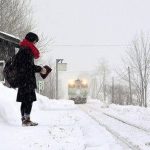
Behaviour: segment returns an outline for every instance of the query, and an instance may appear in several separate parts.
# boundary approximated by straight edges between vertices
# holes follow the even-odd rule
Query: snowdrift
[[[0,84],[0,92],[1,90],[0,97],[0,122],[4,122],[9,124],[10,123],[20,122],[20,117],[21,119],[20,112],[20,103],[18,102],[16,102],[17,90],[10,88],[9,88],[5,86],[1,83]],[[69,100],[58,100],[60,101],[53,99],[54,100],[50,100],[48,97],[40,95],[41,94],[36,93],[37,97],[37,101],[33,103],[33,111],[44,110],[50,110],[71,109],[75,108],[74,102]]]

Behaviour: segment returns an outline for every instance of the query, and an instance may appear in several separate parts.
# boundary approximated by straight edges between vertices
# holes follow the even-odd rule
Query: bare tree
[[[112,77],[112,81],[111,94],[111,102],[114,103],[114,77]]]
[[[2,31],[13,35],[19,37],[17,38],[23,39],[28,32],[33,31],[34,33],[36,25],[35,21],[33,17],[31,2],[31,0],[0,0],[0,31]],[[40,51],[41,55],[41,59],[43,59],[42,55],[47,55],[47,52],[49,52],[48,48],[53,41],[42,34],[38,33],[38,30],[36,33],[39,35],[40,39],[37,46]],[[45,81],[45,85],[46,89],[47,89],[51,89],[49,91],[47,90],[45,92],[45,94],[52,98],[54,97],[55,93],[54,91],[55,85],[53,82],[55,82],[55,71],[53,70],[51,74]],[[43,60],[41,65],[45,65],[47,63]],[[46,65],[50,65],[50,62],[49,64]],[[40,59],[39,62],[40,64]]]
[[[100,99],[104,101],[106,101],[107,93],[107,87],[106,89],[109,72],[108,66],[105,60],[102,60],[99,64],[97,68],[95,73],[92,78],[93,78],[92,82],[91,83],[91,89],[90,89],[92,97],[95,98]]]
[[[126,64],[126,69],[128,65],[131,69],[131,73],[130,71],[131,77],[131,83],[133,88],[136,89],[136,95],[140,106],[148,107],[147,106],[147,100],[148,90],[147,90],[149,82],[150,70],[150,41],[148,37],[142,34],[141,35],[141,36],[133,41],[127,53],[127,56],[125,64]],[[124,76],[125,81],[126,80],[126,76]]]
[[[114,99],[115,99],[114,103],[117,104],[118,104],[122,105],[127,104],[129,96],[128,95],[128,87],[119,83],[120,84],[116,84],[114,88],[115,94],[113,95],[115,95]]]
[[[36,27],[36,22],[33,16],[32,8],[31,4],[31,0],[0,0],[0,31],[2,31],[13,35],[16,36],[21,39],[24,38],[27,33],[31,31],[35,31]],[[53,40],[40,33],[38,33],[38,31],[35,32],[39,34],[40,40],[37,45],[41,53],[45,53],[47,52],[50,45],[52,44]]]
[[[39,49],[41,54],[46,55],[52,50],[48,48],[50,48],[50,47],[53,43],[54,42],[53,39],[48,37],[41,33],[38,33],[38,34],[40,38],[39,42],[37,44],[38,49]]]
[[[130,67],[128,67],[128,71],[129,81],[129,100],[131,101],[128,101],[128,104],[132,104],[132,94],[131,81],[130,71]]]
[[[0,0],[0,22],[1,22],[0,26],[0,30],[16,36],[20,38],[23,38],[26,33],[30,31],[34,28],[33,23],[34,21],[32,15],[32,8],[30,4],[30,0],[21,0],[23,1],[17,0]]]
[[[98,78],[96,75],[94,75],[91,80],[89,88],[90,87],[90,89],[89,89],[91,98],[97,99],[101,98],[99,96],[99,92],[101,89],[101,85],[103,84],[99,83]]]

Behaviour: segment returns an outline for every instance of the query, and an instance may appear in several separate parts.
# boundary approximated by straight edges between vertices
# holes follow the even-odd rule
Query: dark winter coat
[[[36,99],[35,92],[36,87],[37,89],[36,83],[36,79],[35,75],[36,71],[37,73],[41,71],[42,68],[41,67],[34,64],[34,59],[33,55],[31,51],[28,47],[20,47],[19,51],[16,56],[15,62],[17,67],[18,89],[17,101],[21,102],[28,101],[35,101]]]

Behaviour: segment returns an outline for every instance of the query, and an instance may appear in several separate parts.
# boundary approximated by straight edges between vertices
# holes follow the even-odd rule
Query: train
[[[88,89],[88,85],[87,80],[79,79],[75,79],[77,80],[70,80],[68,84],[68,97],[69,99],[74,101],[75,104],[83,104],[87,102]]]

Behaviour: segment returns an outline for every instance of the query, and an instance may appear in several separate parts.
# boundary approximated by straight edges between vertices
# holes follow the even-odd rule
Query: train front
[[[69,99],[74,101],[75,104],[82,104],[87,102],[88,86],[87,80],[82,80],[79,79],[75,80],[70,80],[68,84],[68,95]]]

